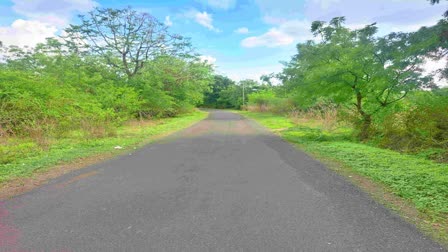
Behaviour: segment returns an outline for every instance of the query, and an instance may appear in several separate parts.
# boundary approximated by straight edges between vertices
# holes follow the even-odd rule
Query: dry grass
[[[328,104],[319,104],[311,108],[304,110],[299,109],[288,103],[282,110],[286,115],[296,125],[305,123],[308,124],[312,124],[321,128],[327,131],[332,131],[336,129],[339,125],[339,113],[338,109],[336,105]],[[260,113],[261,112],[270,112],[275,114],[280,109],[277,107],[265,104],[259,104],[257,105],[248,105],[246,108],[247,111]]]
[[[332,131],[336,129],[339,125],[338,114],[338,109],[334,106],[329,106],[321,107],[320,106],[306,110],[302,110],[294,109],[290,111],[287,115],[290,119],[296,125],[305,123],[308,124],[315,124],[319,125],[323,129],[327,131]]]
[[[29,127],[26,129],[28,133],[30,138],[40,147],[45,150],[46,150],[50,147],[51,143],[50,139],[43,128],[38,126],[36,127]]]
[[[87,120],[83,120],[81,123],[81,128],[89,138],[95,138],[113,137],[117,135],[116,127],[115,127],[109,122],[94,122]]]
[[[272,111],[271,107],[270,106],[265,104],[260,104],[262,105],[248,105],[246,106],[248,111],[253,112],[268,112]]]
[[[1,126],[0,129],[0,144],[6,144],[8,141],[9,136],[6,131],[7,130],[4,130]]]
[[[130,127],[137,129],[140,127],[146,127],[153,126],[157,125],[157,120],[147,120],[133,119],[135,120],[131,120],[125,123],[125,126]]]

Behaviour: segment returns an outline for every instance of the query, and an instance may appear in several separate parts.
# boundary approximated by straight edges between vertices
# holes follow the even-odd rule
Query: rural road
[[[192,127],[132,153],[63,176],[29,193],[1,202],[0,209],[0,251],[279,251],[444,251],[439,245],[423,235],[411,225],[405,222],[345,180],[276,136],[272,135],[252,121],[244,119],[239,115],[223,111],[212,111],[209,118]]]

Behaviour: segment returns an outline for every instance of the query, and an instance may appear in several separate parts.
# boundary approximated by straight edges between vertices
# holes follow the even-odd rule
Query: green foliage
[[[292,99],[288,98],[282,98],[278,97],[274,90],[272,88],[252,93],[248,95],[248,110],[253,111],[257,111],[261,112],[266,111],[276,113],[285,114],[293,111],[296,107]]]
[[[114,127],[136,116],[172,116],[189,111],[202,102],[203,96],[212,80],[212,70],[210,66],[195,60],[189,61],[172,57],[160,57],[148,63],[142,74],[128,81],[108,72],[98,73],[95,66],[81,66],[77,69],[66,68],[62,69],[51,67],[52,58],[62,65],[70,65],[73,60],[72,56],[51,56],[37,53],[29,57],[39,58],[39,65],[43,66],[39,73],[24,70],[27,66],[21,58],[21,70],[15,70],[17,60],[9,60],[5,70],[0,72],[0,127],[6,134],[15,135],[31,136],[35,130],[46,136],[61,136],[75,130],[83,130],[91,136],[104,136]],[[84,64],[91,64],[94,62],[88,61]],[[60,72],[65,71],[72,74],[65,74]],[[101,127],[100,131],[94,132]]]
[[[298,53],[286,67],[281,77],[285,85],[297,100],[299,104],[308,105],[315,103],[319,98],[324,97],[331,100],[337,104],[351,106],[353,110],[357,112],[359,118],[353,122],[359,129],[361,139],[369,139],[373,115],[393,104],[405,98],[409,92],[431,83],[431,79],[422,76],[422,70],[414,66],[423,62],[424,56],[421,52],[428,45],[427,41],[417,40],[410,34],[394,33],[382,38],[375,37],[377,29],[376,24],[369,25],[361,29],[351,30],[343,26],[344,17],[333,18],[329,24],[321,21],[312,22],[312,32],[321,38],[321,42],[308,41],[297,45]]]
[[[38,154],[42,152],[42,150],[36,143],[30,142],[26,142],[24,143],[5,145],[0,145],[0,165],[5,164],[11,163],[18,159],[22,159],[34,154],[34,155]]]
[[[130,85],[140,91],[140,98],[143,103],[143,107],[138,112],[151,116],[173,116],[180,113],[189,111],[197,105],[202,104],[204,97],[204,93],[209,90],[209,86],[213,80],[212,69],[210,65],[196,61],[187,61],[173,57],[163,56],[165,57],[159,57],[147,64],[142,73],[130,81]]]
[[[98,123],[99,124],[106,124],[110,117],[112,116],[111,111],[102,109],[101,104],[97,102],[92,95],[79,93],[72,86],[62,86],[55,84],[56,80],[49,78],[42,78],[31,75],[27,75],[23,72],[9,71],[2,71],[0,74],[0,113],[1,114],[0,123],[1,128],[8,133],[15,135],[18,134],[32,137],[32,134],[41,131],[44,133],[53,133],[80,128],[82,124]]]
[[[228,102],[227,103],[225,99],[220,99],[221,95],[221,91],[225,90],[231,87],[236,85],[234,81],[233,81],[227,77],[220,75],[215,75],[214,78],[214,82],[212,83],[210,92],[207,92],[204,101],[203,106],[207,107],[216,108],[230,108],[234,107],[233,105]]]
[[[139,98],[137,90],[131,87],[127,86],[117,86],[112,83],[106,83],[102,83],[95,87],[95,91],[94,94],[96,98],[101,105],[103,109],[110,110],[114,111],[114,120],[119,124],[130,119],[135,115],[136,115],[139,109],[142,105],[142,101]]]
[[[440,59],[448,55],[447,20],[440,20],[436,25],[422,28],[416,32],[408,33],[392,33],[382,37],[376,36],[376,24],[368,25],[361,29],[352,30],[344,26],[345,17],[338,17],[331,20],[328,24],[322,21],[312,22],[311,30],[320,40],[297,44],[298,52],[276,77],[282,81],[281,86],[271,86],[269,91],[255,92],[249,96],[249,111],[265,111],[284,114],[293,114],[297,117],[319,119],[321,123],[331,128],[342,122],[350,122],[353,127],[352,133],[361,140],[373,145],[423,156],[427,158],[443,162],[448,160],[447,134],[448,130],[448,88],[438,88],[433,82],[434,74],[424,73],[421,64],[428,58]],[[440,73],[448,72],[441,68]]]
[[[277,98],[273,92],[272,90],[266,90],[262,91],[254,93],[248,95],[249,105],[254,105],[260,107],[264,106],[268,106],[269,104],[274,103],[273,101],[277,99]]]
[[[243,91],[241,86],[237,85],[231,85],[225,89],[221,90],[219,94],[219,98],[218,98],[217,102],[226,108],[231,108],[240,109],[243,104],[243,100],[242,97]]]
[[[261,85],[257,81],[249,79],[240,81],[236,86],[235,84],[227,86],[227,88],[223,89],[219,92],[219,97],[217,100],[217,102],[226,108],[232,108],[239,109],[246,105],[248,101],[248,96],[252,93],[268,89],[270,85]]]
[[[432,157],[441,161],[448,161],[448,97],[440,95],[436,93],[421,91],[423,92],[414,93],[405,104],[406,108],[396,112],[388,114],[381,125],[381,133],[382,132],[380,144],[385,147],[397,150],[411,152],[415,152],[423,150],[436,148],[442,150],[431,154]]]

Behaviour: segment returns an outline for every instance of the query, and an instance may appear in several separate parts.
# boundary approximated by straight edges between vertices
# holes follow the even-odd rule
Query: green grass
[[[350,130],[346,128],[341,128],[330,132],[306,123],[295,124],[285,117],[266,113],[240,112],[242,114],[257,121],[268,128],[279,133],[282,137],[291,142],[297,144],[305,151],[323,158],[337,161],[357,173],[369,178],[386,186],[396,195],[408,200],[421,212],[427,214],[435,219],[439,219],[448,216],[448,165],[433,162],[420,156],[402,154],[394,151],[383,149],[352,141]]]
[[[185,128],[206,117],[207,112],[196,112],[173,118],[169,118],[154,120],[149,124],[123,126],[118,129],[116,136],[93,139],[87,139],[82,136],[53,140],[48,150],[43,150],[34,143],[29,140],[19,139],[13,139],[16,143],[1,146],[0,153],[13,153],[16,155],[10,155],[9,159],[7,163],[0,164],[0,184],[16,178],[31,176],[34,172],[46,170],[56,165],[73,161],[79,158],[114,152],[118,154],[120,151],[114,149],[115,146],[121,146],[125,150],[131,150],[146,143],[150,142],[157,136],[174,132]]]

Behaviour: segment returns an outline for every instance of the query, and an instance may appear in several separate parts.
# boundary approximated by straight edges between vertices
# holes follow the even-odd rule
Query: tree
[[[170,56],[160,56],[147,63],[143,69],[141,74],[130,80],[130,84],[138,90],[140,94],[140,99],[144,105],[139,112],[140,116],[172,116],[189,110],[195,106],[203,102],[204,95],[209,89],[209,87],[213,80],[213,70],[211,65],[197,60],[186,60]]]
[[[247,103],[248,95],[259,90],[263,89],[257,81],[249,79],[239,81],[237,85],[230,85],[225,89],[221,90],[219,93],[218,103],[230,108],[240,109],[243,105]]]
[[[274,73],[269,73],[271,74],[268,74],[260,76],[260,80],[262,84],[262,85],[266,85],[272,87],[273,83],[272,84],[272,79],[276,78]]]
[[[219,95],[218,102],[223,105],[227,108],[231,108],[240,109],[243,103],[242,98],[242,87],[238,85],[230,85],[230,86],[220,92]]]
[[[321,21],[312,22],[312,33],[321,38],[321,42],[308,41],[297,45],[298,53],[283,72],[283,80],[297,93],[305,93],[300,98],[307,99],[316,99],[326,97],[340,104],[349,104],[356,111],[360,118],[359,126],[360,132],[359,139],[368,139],[373,115],[385,108],[405,98],[409,91],[420,88],[430,82],[430,78],[422,77],[422,70],[418,66],[424,61],[424,55],[418,54],[422,49],[423,45],[419,43],[413,43],[409,34],[395,33],[381,39],[374,36],[377,31],[376,23],[357,30],[351,30],[343,26],[345,17],[338,17],[331,20],[329,24]]]
[[[263,89],[263,87],[259,85],[260,84],[256,81],[251,79],[244,79],[246,80],[242,80],[237,84],[241,87],[242,91],[241,95],[242,97],[242,105],[244,105],[247,103],[248,99],[248,95],[252,93]]]
[[[110,66],[126,75],[129,79],[135,76],[144,66],[146,62],[161,55],[180,56],[188,56],[190,49],[190,44],[189,40],[179,35],[168,33],[168,27],[149,14],[135,11],[130,8],[123,9],[97,8],[86,15],[80,15],[81,25],[70,25],[70,28],[65,29],[67,41],[71,41],[71,45],[90,49],[92,53],[102,56]],[[82,45],[77,45],[72,41],[78,41]]]
[[[229,104],[228,103],[224,103],[219,101],[220,93],[221,91],[226,89],[233,85],[235,85],[235,82],[229,78],[225,76],[219,75],[215,75],[214,77],[214,81],[211,88],[211,91],[205,95],[204,104],[206,106],[217,108],[228,108]]]

